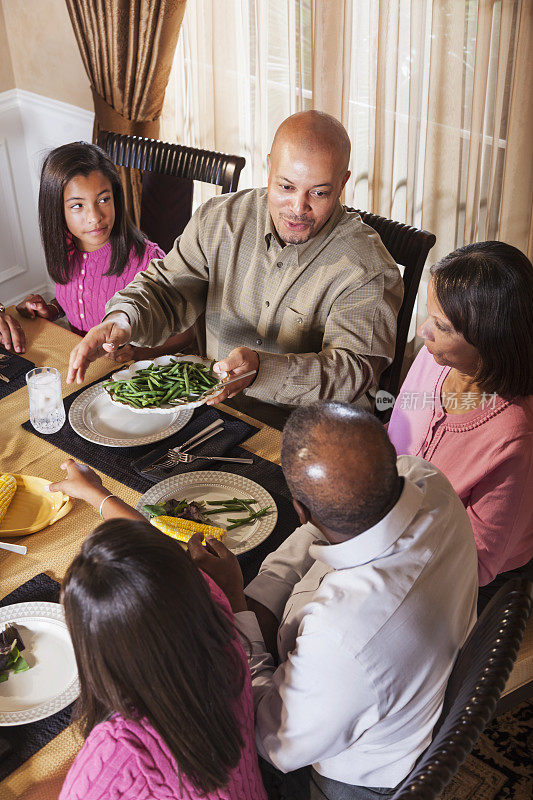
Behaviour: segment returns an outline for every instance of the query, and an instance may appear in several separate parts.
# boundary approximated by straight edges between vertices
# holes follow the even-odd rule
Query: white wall
[[[13,89],[0,94],[0,301],[7,305],[17,302],[32,292],[51,294],[51,286],[46,270],[38,229],[37,206],[40,170],[43,159],[49,150],[61,144],[79,140],[91,141],[94,116],[92,112],[24,90]]]

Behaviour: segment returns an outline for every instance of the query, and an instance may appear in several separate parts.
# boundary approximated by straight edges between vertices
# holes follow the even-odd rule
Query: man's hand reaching
[[[257,373],[259,366],[259,357],[257,352],[246,347],[238,347],[230,352],[228,356],[220,361],[214,364],[213,369],[215,373],[227,372],[230,379],[236,378],[240,375],[253,370]],[[251,384],[255,378],[255,374],[240,381],[233,383],[214,398],[207,401],[207,405],[213,405],[221,402],[236,395]]]
[[[131,327],[127,315],[122,312],[113,312],[101,323],[90,330],[78,345],[71,352],[67,377],[67,383],[82,383],[84,379],[88,365],[101,356],[114,351],[124,344],[129,342],[131,335]]]

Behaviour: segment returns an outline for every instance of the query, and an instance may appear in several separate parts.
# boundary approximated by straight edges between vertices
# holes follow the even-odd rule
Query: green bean
[[[228,531],[241,526],[250,524],[256,520],[270,513],[271,505],[256,512],[251,513],[249,517],[245,518],[237,519],[232,519],[228,518],[228,522],[232,523],[226,527]]]

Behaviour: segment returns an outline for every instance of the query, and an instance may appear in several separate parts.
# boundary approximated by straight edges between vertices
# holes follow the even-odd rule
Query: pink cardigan
[[[441,386],[450,369],[438,365],[424,346],[409,371],[395,404],[388,428],[389,436],[398,453],[420,456],[436,465],[447,477],[465,506],[471,522],[478,551],[478,573],[480,586],[489,583],[499,574],[524,565],[533,557],[533,453],[533,395],[509,401],[488,394],[483,405],[460,414],[446,414],[441,402]],[[468,395],[463,395],[462,401],[468,409]]]
[[[164,253],[158,245],[148,241],[143,258],[139,261],[133,250],[125,269],[120,276],[105,276],[110,264],[111,246],[109,240],[104,246],[93,252],[81,252],[73,246],[70,257],[71,280],[66,284],[55,284],[56,299],[63,309],[72,328],[77,332],[86,332],[92,327],[100,323],[105,315],[105,305],[112,296],[131,282],[136,274],[146,269],[151,259],[164,257]]]
[[[179,775],[175,760],[162,738],[146,719],[139,721],[127,720],[117,714],[99,724],[92,730],[67,775],[58,800],[267,800],[259,770],[255,742],[252,691],[247,660],[241,645],[236,642],[236,646],[245,666],[245,682],[237,713],[244,742],[240,762],[231,773],[227,787],[199,796],[185,775]],[[229,605],[221,590],[205,575],[215,600],[231,615]]]

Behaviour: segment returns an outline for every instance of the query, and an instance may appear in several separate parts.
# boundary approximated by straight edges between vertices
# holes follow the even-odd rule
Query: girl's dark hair
[[[96,145],[83,142],[75,142],[58,147],[51,151],[46,158],[42,167],[39,194],[39,224],[48,272],[55,283],[66,284],[69,280],[69,250],[66,237],[67,229],[64,213],[64,204],[63,195],[65,187],[71,179],[78,175],[88,176],[91,172],[99,171],[110,181],[113,194],[115,213],[115,221],[110,235],[111,251],[110,267],[106,275],[120,275],[124,271],[133,247],[139,260],[143,257],[146,247],[146,241],[142,234],[132,223],[126,210],[123,189],[116,167],[106,153]]]
[[[229,773],[239,762],[243,742],[234,709],[244,683],[244,665],[234,644],[236,634],[231,619],[212,598],[208,585],[197,568],[176,542],[157,532],[148,522],[116,519],[99,525],[87,539],[67,571],[62,591],[62,602],[76,657],[81,688],[77,714],[84,718],[86,735],[111,713],[116,712],[129,719],[147,718],[164,740],[175,758],[178,766],[200,792],[207,793],[227,784]]]
[[[437,299],[445,315],[457,331],[479,351],[480,365],[475,379],[483,390],[508,399],[533,394],[533,266],[530,260],[514,246],[498,241],[488,241],[471,244],[458,249],[446,256],[431,269],[432,281]]]

